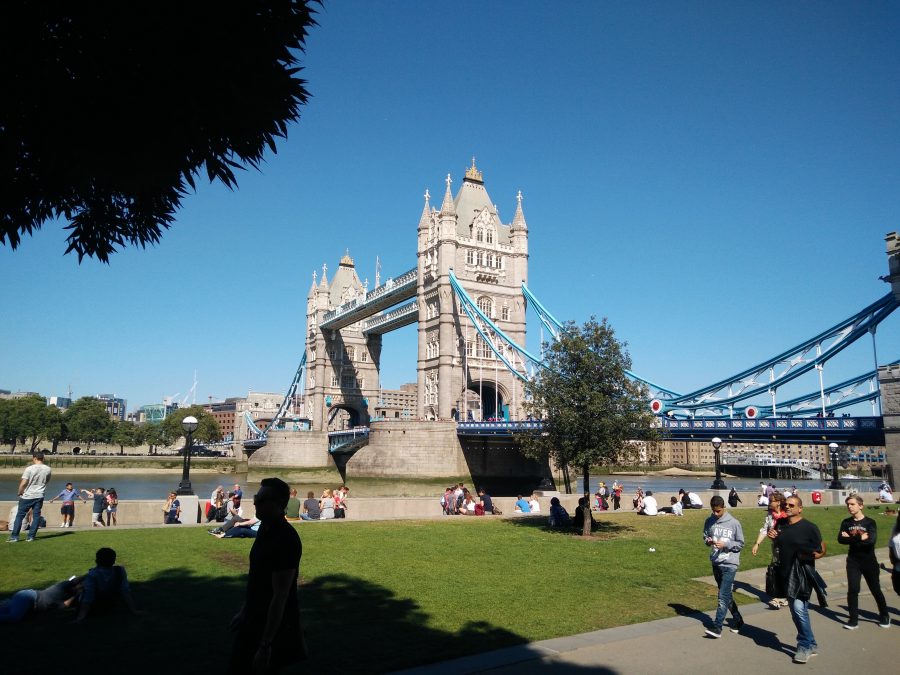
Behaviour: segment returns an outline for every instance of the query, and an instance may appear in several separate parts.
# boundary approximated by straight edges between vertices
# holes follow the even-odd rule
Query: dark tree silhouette
[[[236,187],[235,169],[258,168],[267,147],[276,152],[275,140],[286,137],[288,123],[296,120],[309,95],[298,64],[319,0],[192,0],[188,2],[99,0],[80,2],[12,0],[0,4],[0,242],[16,249],[23,239],[49,221],[60,219],[69,231],[67,251],[109,262],[109,256],[124,246],[156,244],[171,225],[181,200],[203,168],[211,182],[217,179],[230,188]]]

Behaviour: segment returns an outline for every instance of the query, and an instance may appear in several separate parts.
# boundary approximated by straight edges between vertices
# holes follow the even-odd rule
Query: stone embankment
[[[443,518],[438,496],[432,497],[353,497],[348,502],[347,520],[359,521]],[[120,500],[118,510],[118,522],[122,525],[162,525],[164,500]],[[184,524],[205,521],[201,514],[205,509],[206,501],[193,496],[181,498]],[[542,516],[549,512],[551,498],[556,495],[570,514],[574,513],[579,496],[554,493],[536,493],[541,504]],[[850,492],[846,490],[820,490],[822,506],[841,505]],[[78,503],[76,507],[75,527],[91,527],[91,505]],[[42,513],[51,529],[60,523],[58,502],[52,504],[45,502]],[[503,517],[518,517],[514,510],[515,497],[494,497],[494,503],[503,511]],[[8,518],[11,522],[15,514],[16,501],[0,501],[0,519]],[[252,500],[245,497],[243,506],[245,517],[253,516]],[[631,512],[631,495],[623,495],[621,512]],[[802,490],[798,492],[806,505],[813,505],[810,491]],[[705,505],[715,493],[711,491],[698,492]],[[875,504],[876,493],[863,493],[867,505]],[[667,503],[669,494],[659,493],[660,504]],[[763,510],[755,506],[743,506],[738,508]],[[603,516],[595,512],[595,518]],[[721,496],[727,496],[727,490]]]

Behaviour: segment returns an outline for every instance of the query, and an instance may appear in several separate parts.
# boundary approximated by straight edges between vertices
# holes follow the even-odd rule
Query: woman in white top
[[[325,489],[320,502],[320,520],[334,519],[335,501],[333,497],[333,491],[330,489]]]
[[[536,497],[532,495],[529,500],[529,504],[531,509],[531,514],[540,513],[541,509],[540,508],[540,504]]]

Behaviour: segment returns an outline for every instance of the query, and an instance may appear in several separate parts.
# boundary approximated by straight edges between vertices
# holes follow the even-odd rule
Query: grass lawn
[[[601,530],[591,539],[545,530],[544,519],[455,518],[433,521],[303,523],[297,526],[303,541],[300,599],[311,655],[303,671],[382,672],[546,638],[671,616],[687,610],[712,610],[716,589],[689,579],[710,573],[706,549],[699,537],[706,510],[675,517],[642,518],[630,513],[600,516]],[[80,531],[43,530],[35,543],[3,544],[0,560],[0,599],[21,588],[40,588],[92,567],[94,553],[101,545],[115,548],[127,569],[136,602],[148,614],[134,617],[124,611],[73,626],[69,614],[46,615],[4,630],[5,643],[21,647],[7,651],[5,673],[64,671],[76,654],[78,665],[101,664],[134,672],[168,669],[202,672],[226,662],[230,647],[229,620],[241,604],[250,540],[217,540],[201,528]],[[836,542],[838,522],[847,514],[843,508],[811,507],[803,514],[819,525],[831,553],[846,552]],[[756,559],[748,551],[763,520],[763,510],[735,510],[749,540],[741,569],[767,565],[770,548],[765,545]]]

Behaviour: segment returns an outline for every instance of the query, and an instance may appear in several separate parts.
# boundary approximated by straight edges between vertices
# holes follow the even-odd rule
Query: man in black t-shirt
[[[231,622],[236,634],[228,672],[243,675],[248,672],[261,673],[272,673],[305,657],[306,653],[300,622],[297,594],[297,583],[302,552],[302,544],[294,527],[286,521],[283,514],[290,494],[289,486],[278,478],[267,478],[262,481],[258,492],[254,497],[256,515],[262,522],[250,553],[250,562],[244,606]]]
[[[789,589],[788,582],[795,559],[799,559],[805,565],[814,566],[814,560],[825,555],[825,547],[818,526],[802,518],[803,507],[801,499],[796,494],[786,499],[784,507],[788,518],[780,520],[777,529],[770,529],[768,535],[770,539],[777,539],[779,552],[779,564],[778,571],[784,588]],[[808,608],[809,594],[804,597],[792,597],[788,594],[788,605],[798,633],[798,643],[794,658],[794,663],[806,663],[810,657],[818,655],[817,646],[810,622]]]

